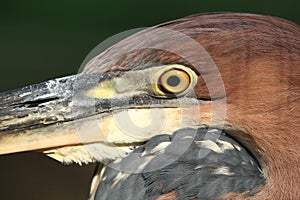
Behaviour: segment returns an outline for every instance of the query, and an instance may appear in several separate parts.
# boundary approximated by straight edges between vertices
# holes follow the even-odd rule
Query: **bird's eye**
[[[198,77],[194,71],[187,67],[180,65],[175,64],[177,65],[170,65],[160,68],[160,70],[156,71],[153,77],[152,81],[153,87],[153,91],[156,96],[168,98],[168,97],[181,96],[185,95],[189,90],[190,88],[194,87],[197,81]]]
[[[179,69],[172,69],[162,74],[160,78],[159,79],[159,87],[163,92],[172,94],[176,94],[181,93],[186,90],[189,86],[190,82],[190,78],[188,74],[186,72]]]

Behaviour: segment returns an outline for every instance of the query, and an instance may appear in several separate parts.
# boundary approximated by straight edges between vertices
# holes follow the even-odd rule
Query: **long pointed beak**
[[[75,145],[82,143],[79,136],[75,132],[76,127],[72,121],[94,114],[95,110],[91,110],[91,106],[88,105],[90,100],[83,94],[87,87],[91,87],[99,82],[102,77],[96,77],[80,74],[56,79],[29,86],[16,90],[0,93],[0,154],[4,154],[39,149],[44,149],[62,146]],[[76,106],[76,99],[80,100]],[[105,102],[101,105],[105,107]]]

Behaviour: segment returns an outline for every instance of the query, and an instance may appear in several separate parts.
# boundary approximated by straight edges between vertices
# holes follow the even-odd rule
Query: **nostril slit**
[[[36,107],[42,104],[57,100],[60,98],[57,97],[52,97],[54,98],[40,99],[31,101],[27,101],[13,105],[13,107],[22,107],[24,106],[28,108]]]

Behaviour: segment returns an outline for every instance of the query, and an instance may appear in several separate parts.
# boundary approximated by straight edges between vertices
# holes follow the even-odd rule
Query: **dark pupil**
[[[170,86],[174,87],[179,85],[180,81],[180,80],[177,76],[173,75],[171,76],[167,79],[167,84]]]

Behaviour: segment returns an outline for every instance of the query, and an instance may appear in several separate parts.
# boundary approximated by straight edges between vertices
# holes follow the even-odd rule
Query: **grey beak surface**
[[[100,82],[111,78],[115,74],[107,74],[100,76],[96,76],[80,74],[77,74],[40,83],[28,86],[18,89],[2,93],[0,93],[0,136],[2,132],[18,132],[24,130],[39,128],[45,126],[56,123],[71,121],[79,118],[83,118],[95,114],[97,108],[100,113],[102,109],[104,110],[110,107],[109,101],[100,99],[95,103],[95,99],[87,97],[84,93],[90,88],[97,85]]]
[[[107,100],[99,100],[97,108],[95,100],[84,95],[85,91],[102,81],[111,78],[111,75],[95,76],[80,74],[75,75],[59,78],[28,86],[14,90],[0,93],[0,154],[3,154],[60,146],[77,144],[81,141],[72,134],[72,128],[66,128],[69,122],[90,116],[102,111],[110,105]]]

